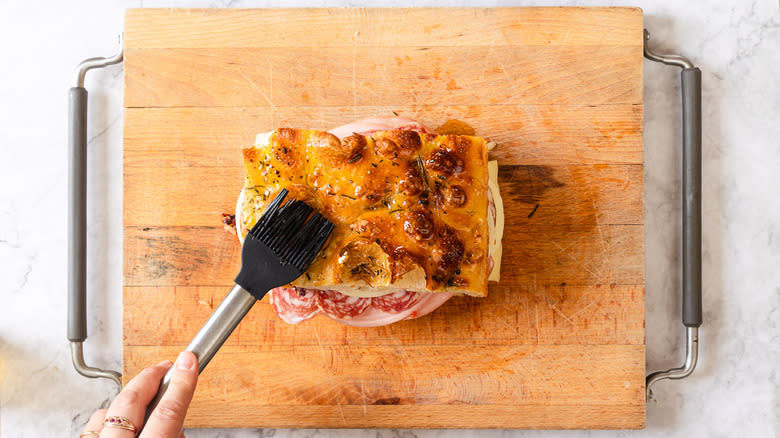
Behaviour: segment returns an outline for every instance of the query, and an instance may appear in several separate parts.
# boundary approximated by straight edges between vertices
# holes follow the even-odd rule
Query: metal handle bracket
[[[76,85],[69,90],[69,129],[68,133],[69,153],[68,231],[69,235],[68,246],[68,320],[67,335],[71,345],[72,364],[78,373],[88,378],[104,378],[112,380],[121,391],[121,373],[88,366],[84,361],[83,344],[87,337],[87,299],[86,292],[87,256],[86,252],[87,244],[86,220],[87,216],[87,109],[88,95],[84,82],[87,71],[94,68],[101,68],[121,62],[123,58],[123,42],[120,34],[119,41],[120,47],[118,53],[110,57],[89,58],[78,65]]]
[[[678,55],[657,54],[648,47],[649,33],[645,28],[644,33],[644,56],[648,59],[681,68],[683,132],[682,153],[682,282],[682,322],[686,329],[686,357],[683,366],[649,374],[646,379],[646,397],[648,401],[652,398],[652,385],[658,381],[665,379],[681,379],[690,375],[695,369],[698,359],[698,330],[702,323],[701,247],[701,71],[687,59]]]

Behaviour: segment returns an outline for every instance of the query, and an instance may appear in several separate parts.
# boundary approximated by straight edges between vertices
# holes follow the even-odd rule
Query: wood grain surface
[[[276,319],[266,299],[258,303],[204,372],[186,422],[189,427],[639,428],[645,424],[642,13],[635,8],[501,8],[483,9],[128,10],[125,22],[124,232],[124,379],[184,348],[226,293],[239,266],[240,245],[221,225],[221,212],[232,212],[243,181],[241,148],[253,143],[255,134],[281,126],[326,129],[363,117],[395,114],[411,117],[434,129],[449,119],[463,120],[500,145],[491,155],[500,162],[499,181],[507,212],[501,279],[483,300],[457,296],[428,317],[377,328],[350,328],[321,317],[293,326]]]

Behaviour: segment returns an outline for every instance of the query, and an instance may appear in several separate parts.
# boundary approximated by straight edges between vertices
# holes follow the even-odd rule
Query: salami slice
[[[372,298],[372,305],[373,307],[386,312],[396,313],[407,310],[419,301],[422,295],[416,292],[404,291],[394,293]]]
[[[372,305],[359,315],[348,319],[341,319],[330,316],[333,319],[343,324],[358,327],[376,327],[388,325],[406,319],[414,319],[429,314],[439,307],[452,297],[453,293],[419,293],[420,299],[407,308],[398,312],[389,312],[381,310]]]
[[[353,297],[339,293],[336,291],[328,290],[326,291],[320,291],[318,304],[321,311],[330,316],[337,319],[349,319],[361,314],[368,308],[372,300],[371,298],[365,298]]]
[[[311,318],[319,313],[319,292],[315,290],[296,288],[275,288],[268,292],[270,302],[277,316],[284,321],[290,324],[296,324]]]

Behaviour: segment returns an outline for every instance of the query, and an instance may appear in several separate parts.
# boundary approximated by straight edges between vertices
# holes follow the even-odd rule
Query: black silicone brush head
[[[260,299],[271,289],[290,283],[304,273],[326,242],[334,227],[332,223],[303,202],[295,199],[284,202],[289,191],[283,189],[268,206],[263,214],[246,236],[242,251],[242,269],[234,281]]]

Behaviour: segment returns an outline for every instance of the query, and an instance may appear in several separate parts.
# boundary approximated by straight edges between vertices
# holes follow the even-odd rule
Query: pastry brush
[[[236,286],[233,288],[186,348],[197,356],[199,374],[204,369],[235,328],[256,302],[264,297],[269,290],[290,283],[304,273],[324,245],[333,229],[334,225],[303,202],[295,199],[284,202],[288,191],[284,188],[268,206],[260,218],[248,233],[243,243],[240,273],[235,279]],[[147,418],[168,388],[172,373],[171,368],[162,380],[158,393],[147,409]]]

